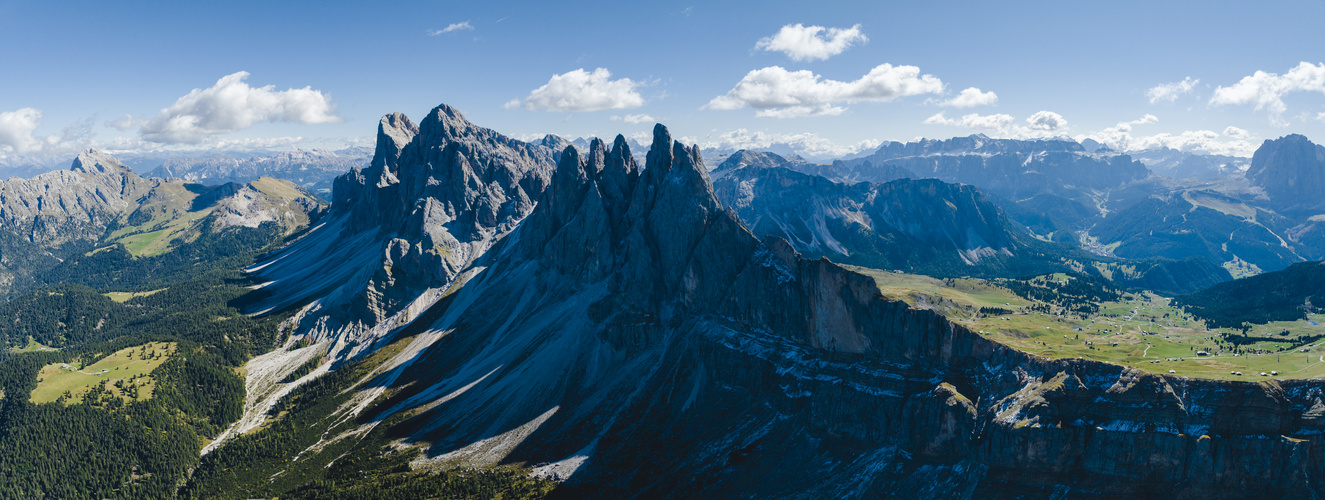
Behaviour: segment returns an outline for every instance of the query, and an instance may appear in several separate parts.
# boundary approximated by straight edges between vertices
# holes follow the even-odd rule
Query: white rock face
[[[117,159],[110,155],[94,148],[90,148],[78,156],[73,162],[70,170],[77,172],[110,174],[121,173],[129,173],[132,171]]]
[[[110,155],[90,148],[75,159],[70,170],[48,172],[29,179],[13,178],[0,182],[0,229],[7,230],[33,243],[44,246],[56,246],[75,241],[94,241],[100,238],[107,226],[118,217],[135,209],[139,199],[147,194],[158,183],[138,176]]]

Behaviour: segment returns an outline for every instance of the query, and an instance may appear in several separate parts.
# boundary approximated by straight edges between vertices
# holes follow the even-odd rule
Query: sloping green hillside
[[[1213,326],[1238,327],[1244,323],[1263,324],[1275,321],[1306,320],[1309,312],[1320,310],[1325,304],[1325,262],[1306,262],[1293,265],[1283,270],[1259,275],[1219,284],[1198,292],[1176,298],[1175,303],[1195,315],[1205,319]]]

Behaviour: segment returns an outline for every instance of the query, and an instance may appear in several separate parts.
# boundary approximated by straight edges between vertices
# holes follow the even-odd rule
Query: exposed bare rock
[[[385,116],[378,125],[377,152],[367,169],[353,169],[335,180],[329,216],[300,242],[254,269],[271,283],[262,290],[272,299],[258,304],[257,309],[281,308],[321,299],[305,317],[307,325],[319,325],[320,335],[359,337],[430,290],[448,288],[459,272],[520,223],[546,188],[554,168],[553,152],[544,147],[527,144],[470,123],[455,109],[441,104],[417,125],[400,112]],[[351,350],[364,348],[362,341],[372,335],[347,343]]]
[[[1266,140],[1254,154],[1246,176],[1253,184],[1263,187],[1271,199],[1269,204],[1285,212],[1313,215],[1325,210],[1325,146],[1316,145],[1300,134],[1291,134],[1275,140]]]
[[[119,173],[122,174],[132,172],[129,168],[112,156],[94,148],[91,148],[81,153],[74,160],[70,170],[75,172],[90,173],[113,174]]]
[[[471,125],[441,106],[402,149],[397,166],[345,176],[347,206],[336,206],[325,224],[254,271],[275,281],[262,290],[310,291],[303,332],[332,345],[332,355],[346,360],[398,334],[404,344],[330,421],[357,422],[354,436],[388,424],[398,451],[417,454],[414,467],[478,466],[522,462],[563,481],[564,494],[580,497],[878,497],[905,491],[924,497],[1016,496],[1047,497],[1066,491],[1077,497],[1308,497],[1321,490],[1322,384],[1316,380],[1255,384],[1154,375],[1096,361],[1044,359],[1005,347],[933,313],[883,298],[873,280],[822,259],[806,259],[783,239],[758,239],[718,200],[697,149],[677,142],[659,125],[641,170],[622,139],[563,149],[555,166],[532,149]],[[329,308],[353,302],[373,314],[356,329],[331,324]],[[435,208],[438,233],[412,220]],[[427,258],[426,243],[466,253]],[[286,305],[275,293],[267,307]]]
[[[838,262],[884,269],[897,269],[930,274],[953,274],[1014,277],[1061,271],[1060,259],[1069,249],[1037,240],[1016,228],[998,207],[972,186],[952,184],[934,179],[900,179],[882,183],[843,183],[797,171],[796,164],[772,153],[739,152],[714,171],[714,190],[721,201],[738,212],[744,224],[761,237],[771,235],[791,241],[797,249],[811,256],[826,256]]]

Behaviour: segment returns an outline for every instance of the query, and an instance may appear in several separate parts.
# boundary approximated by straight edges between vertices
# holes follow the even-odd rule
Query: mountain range
[[[299,152],[263,159],[180,162],[164,177],[142,177],[104,151],[86,150],[65,170],[0,183],[0,309],[0,424],[0,496],[250,498],[487,496],[508,498],[879,497],[972,498],[1309,497],[1324,488],[1325,466],[1316,457],[1325,428],[1320,382],[1287,374],[1248,381],[1237,370],[1289,354],[1310,370],[1321,335],[1279,332],[1279,322],[1313,323],[1321,275],[1325,214],[1318,214],[1325,150],[1298,135],[1265,142],[1246,168],[1154,152],[1200,175],[1160,176],[1132,156],[1065,139],[1023,141],[972,137],[885,144],[872,153],[825,165],[769,152],[733,151],[712,169],[701,147],[680,142],[660,123],[646,146],[625,137],[520,141],[475,124],[444,103],[417,122],[398,112],[381,117],[372,153]],[[1245,347],[1246,359],[1185,352],[1175,336],[1191,330],[1202,345]],[[315,175],[326,200],[299,183],[252,174]],[[1236,367],[1226,381],[1194,370],[1210,363]]]
[[[220,154],[204,157],[174,157],[167,159],[148,173],[149,177],[180,179],[204,184],[243,183],[263,177],[270,177],[288,180],[314,193],[329,193],[333,179],[351,168],[365,166],[371,158],[372,150],[368,148],[348,148],[336,151],[298,149],[265,156],[242,157]]]
[[[781,237],[758,238],[720,198],[698,149],[677,143],[661,124],[641,166],[622,137],[554,154],[471,124],[450,107],[439,106],[417,126],[398,113],[382,119],[373,164],[337,179],[330,213],[304,237],[253,266],[263,298],[249,305],[253,312],[297,308],[298,337],[306,339],[248,363],[249,392],[245,416],[212,444],[191,481],[193,491],[211,491],[230,463],[266,468],[268,480],[243,486],[236,496],[268,495],[317,470],[355,470],[362,461],[401,457],[414,469],[534,464],[534,475],[564,481],[558,491],[573,496],[877,496],[900,490],[927,497],[969,496],[978,491],[1049,495],[1066,487],[1085,496],[1214,495],[1233,490],[1295,496],[1318,488],[1319,466],[1308,451],[1324,427],[1312,381],[1271,385],[1165,377],[1096,361],[1041,358],[1003,346],[937,315],[882,297],[873,280],[822,259],[808,259]],[[251,443],[264,442],[284,419],[300,419],[320,381],[343,380],[334,411],[315,420],[318,427],[295,460],[247,454]],[[939,225],[898,235],[948,237],[951,254],[984,255],[1016,244],[1001,233],[974,233],[985,245],[965,247]],[[851,187],[906,199],[908,190],[939,189],[935,182]],[[286,383],[276,383],[319,355],[332,360]],[[947,187],[967,203],[982,205],[972,191]],[[1220,460],[1220,456],[1273,456],[1277,460]]]
[[[267,222],[274,225],[277,233],[290,233],[321,213],[320,200],[288,181],[263,177],[246,184],[229,183],[217,186],[141,177],[111,155],[91,148],[76,157],[68,170],[47,172],[28,179],[12,178],[0,183],[0,295],[8,296],[48,282],[42,275],[62,266],[68,267],[99,254],[98,260],[118,256],[134,258],[159,256],[198,239],[201,233],[223,233],[232,228],[255,229]]]

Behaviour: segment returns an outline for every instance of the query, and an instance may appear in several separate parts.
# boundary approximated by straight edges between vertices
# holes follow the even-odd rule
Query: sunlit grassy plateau
[[[1209,327],[1170,304],[1172,299],[1147,292],[1122,294],[1119,301],[1102,302],[1096,314],[1076,314],[1037,300],[1023,298],[996,281],[976,279],[941,279],[867,268],[850,268],[874,278],[884,295],[924,309],[931,309],[990,339],[1032,354],[1053,358],[1083,358],[1120,364],[1151,372],[1212,379],[1253,380],[1325,377],[1325,337],[1325,315],[1311,315],[1306,321],[1284,321],[1250,326],[1245,336],[1270,338],[1240,345],[1226,341],[1224,335],[1242,335],[1241,330]],[[1071,280],[1066,274],[1037,277],[1034,282]]]

